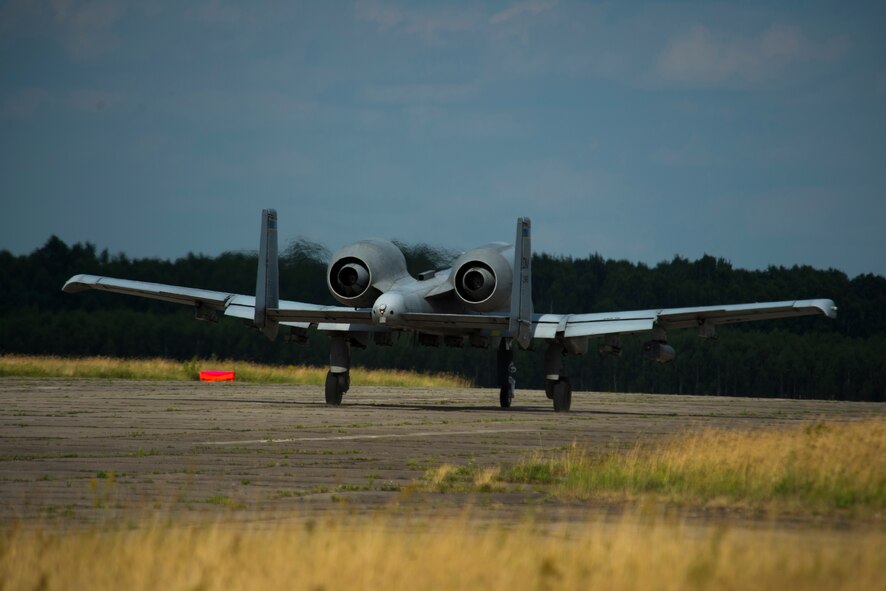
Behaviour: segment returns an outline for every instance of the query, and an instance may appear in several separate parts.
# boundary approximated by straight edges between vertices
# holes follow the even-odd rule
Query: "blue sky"
[[[463,250],[491,240],[511,240],[517,215],[533,218],[535,250],[578,256],[594,253],[653,264],[672,257],[712,254],[747,268],[798,264],[886,274],[886,9],[873,2],[604,3],[539,0],[508,2],[127,2],[5,1],[0,9],[0,247],[22,254],[42,245],[51,234],[134,256],[168,257],[257,248],[260,208],[277,208],[282,241],[302,236],[332,248],[373,236]]]

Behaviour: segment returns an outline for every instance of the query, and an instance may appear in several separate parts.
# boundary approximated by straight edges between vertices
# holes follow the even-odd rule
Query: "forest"
[[[694,261],[678,256],[654,266],[605,258],[595,253],[581,259],[540,253],[533,256],[533,299],[536,312],[593,312],[818,298],[832,298],[839,307],[837,320],[815,317],[759,322],[719,327],[717,340],[700,339],[693,330],[671,331],[668,341],[677,351],[676,361],[666,365],[649,362],[642,356],[643,335],[623,339],[622,356],[600,355],[593,339],[587,355],[567,358],[563,368],[577,390],[882,401],[886,398],[886,277],[868,274],[850,278],[839,270],[800,266],[747,270],[734,268],[727,260],[706,255]],[[26,256],[0,250],[0,354],[14,353],[89,356],[237,359],[277,364],[327,365],[329,337],[312,329],[307,343],[270,342],[257,331],[245,328],[242,320],[223,318],[217,323],[195,321],[191,308],[122,295],[88,292],[72,295],[61,292],[62,284],[73,274],[85,273],[248,294],[254,293],[257,258],[255,252],[226,252],[214,257],[192,253],[172,261],[153,258],[132,259],[83,242],[70,246],[55,236]],[[402,334],[389,348],[371,344],[365,349],[353,349],[353,365],[455,373],[466,377],[478,386],[493,386],[495,351],[481,349],[413,346],[412,335]],[[320,244],[298,239],[280,253],[280,298],[317,303],[336,304],[326,289],[325,270],[329,252]],[[412,273],[445,267],[458,254],[424,245],[400,245]],[[536,342],[536,351],[517,351],[517,389],[543,387],[543,343]]]

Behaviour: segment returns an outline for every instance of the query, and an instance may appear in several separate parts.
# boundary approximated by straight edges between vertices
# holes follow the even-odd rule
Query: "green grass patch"
[[[422,482],[417,488],[439,492],[497,492],[507,488],[500,474],[500,468],[496,466],[488,467],[480,467],[472,464],[465,466],[456,466],[449,464],[443,464],[437,468],[426,471]]]
[[[277,499],[282,498],[298,498],[309,495],[330,493],[329,487],[322,485],[317,485],[306,489],[291,489],[279,490],[274,493],[271,498]]]
[[[161,455],[162,452],[156,448],[144,449],[140,448],[131,452],[127,452],[126,455],[128,457],[148,457],[152,456]]]
[[[504,469],[444,465],[428,470],[420,486],[428,491],[486,491],[527,485],[544,490],[561,499],[632,501],[650,497],[681,505],[738,507],[787,513],[816,514],[838,514],[861,517],[882,515],[886,507],[886,419],[874,419],[847,423],[816,423],[788,429],[733,430],[711,429],[678,436],[662,441],[640,444],[629,450],[608,450],[601,452],[575,445],[547,454],[534,454]]]
[[[584,450],[570,450],[551,466],[563,475],[557,487],[560,495],[588,498],[605,492],[628,496],[653,494],[681,503],[725,503],[826,513],[841,511],[874,513],[886,510],[886,420],[872,420],[855,423],[816,423],[793,429],[746,431],[709,430],[675,438],[659,445],[638,446],[626,453],[613,452],[595,456]]]
[[[194,360],[183,362],[164,359],[120,359],[103,357],[67,358],[44,356],[2,355],[0,359],[0,377],[59,378],[88,378],[150,380],[198,380],[200,370],[233,370],[236,374],[236,380],[241,382],[310,385],[324,385],[326,377],[327,368],[289,365],[285,366],[273,366],[233,360]],[[357,367],[351,369],[351,384],[358,386],[417,387],[471,387],[470,381],[462,377],[449,374],[428,374],[396,370],[374,370]]]

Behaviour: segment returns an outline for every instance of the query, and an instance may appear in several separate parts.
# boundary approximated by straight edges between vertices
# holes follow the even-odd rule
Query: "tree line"
[[[868,274],[850,278],[836,269],[820,270],[808,266],[776,267],[755,271],[734,268],[727,260],[706,255],[694,261],[678,256],[654,266],[604,258],[598,254],[580,258],[539,254],[533,256],[533,299],[536,312],[596,312],[827,297],[839,305],[837,321],[819,317],[767,321],[718,327],[718,340],[700,340],[692,330],[670,331],[669,340],[677,351],[676,361],[665,366],[646,361],[640,353],[644,336],[625,337],[621,357],[598,355],[594,339],[587,355],[567,358],[563,369],[578,390],[729,395],[883,401],[886,397],[886,277]],[[324,365],[328,362],[328,337],[312,330],[307,344],[293,345],[268,341],[255,330],[245,330],[240,320],[224,318],[217,324],[193,321],[193,311],[174,304],[92,291],[70,296],[61,292],[62,283],[76,272],[250,294],[254,292],[257,260],[255,252],[226,252],[216,256],[193,254],[174,260],[132,259],[82,242],[69,246],[55,236],[27,256],[0,250],[0,353],[54,354],[64,356],[101,355],[126,357],[231,358],[270,363]],[[411,335],[401,335],[390,348],[374,345],[353,351],[355,365],[462,374],[481,387],[495,384],[494,352],[474,349],[413,347]],[[280,297],[315,303],[336,304],[326,289],[325,270],[329,251],[315,243],[299,239],[282,251],[280,259]],[[446,266],[456,254],[424,245],[400,245],[412,273]],[[518,388],[540,388],[543,384],[543,350],[516,353]]]

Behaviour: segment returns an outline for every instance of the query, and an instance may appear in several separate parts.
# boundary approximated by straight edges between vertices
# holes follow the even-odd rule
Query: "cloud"
[[[185,11],[184,16],[186,19],[207,24],[238,24],[241,20],[242,14],[240,6],[223,2],[219,0],[210,0],[210,1],[191,7]]]
[[[402,11],[397,7],[387,4],[370,0],[359,0],[356,4],[356,11],[359,19],[376,24],[385,29],[395,27],[403,22],[405,18]]]
[[[371,0],[357,0],[356,11],[358,19],[378,25],[383,30],[400,30],[428,41],[438,42],[443,34],[465,32],[477,29],[486,21],[482,14],[473,9],[437,8],[425,9],[402,9],[387,3]]]
[[[475,82],[465,83],[429,83],[372,85],[359,90],[358,100],[364,102],[369,110],[365,110],[359,115],[358,123],[366,128],[398,128],[414,135],[465,140],[487,140],[518,136],[525,128],[518,115],[504,107],[488,109],[476,104],[476,100],[483,90],[483,86]]]
[[[744,87],[772,81],[780,78],[787,72],[803,64],[826,63],[836,61],[845,53],[847,43],[841,38],[834,38],[821,42],[816,42],[807,38],[798,27],[777,25],[771,26],[754,37],[740,37],[714,32],[704,26],[694,26],[689,32],[674,36],[658,56],[654,68],[655,76],[667,82],[700,86],[711,86]]]
[[[490,23],[497,25],[515,18],[527,13],[536,15],[551,9],[557,4],[557,0],[526,0],[517,3],[493,15],[489,20]]]

